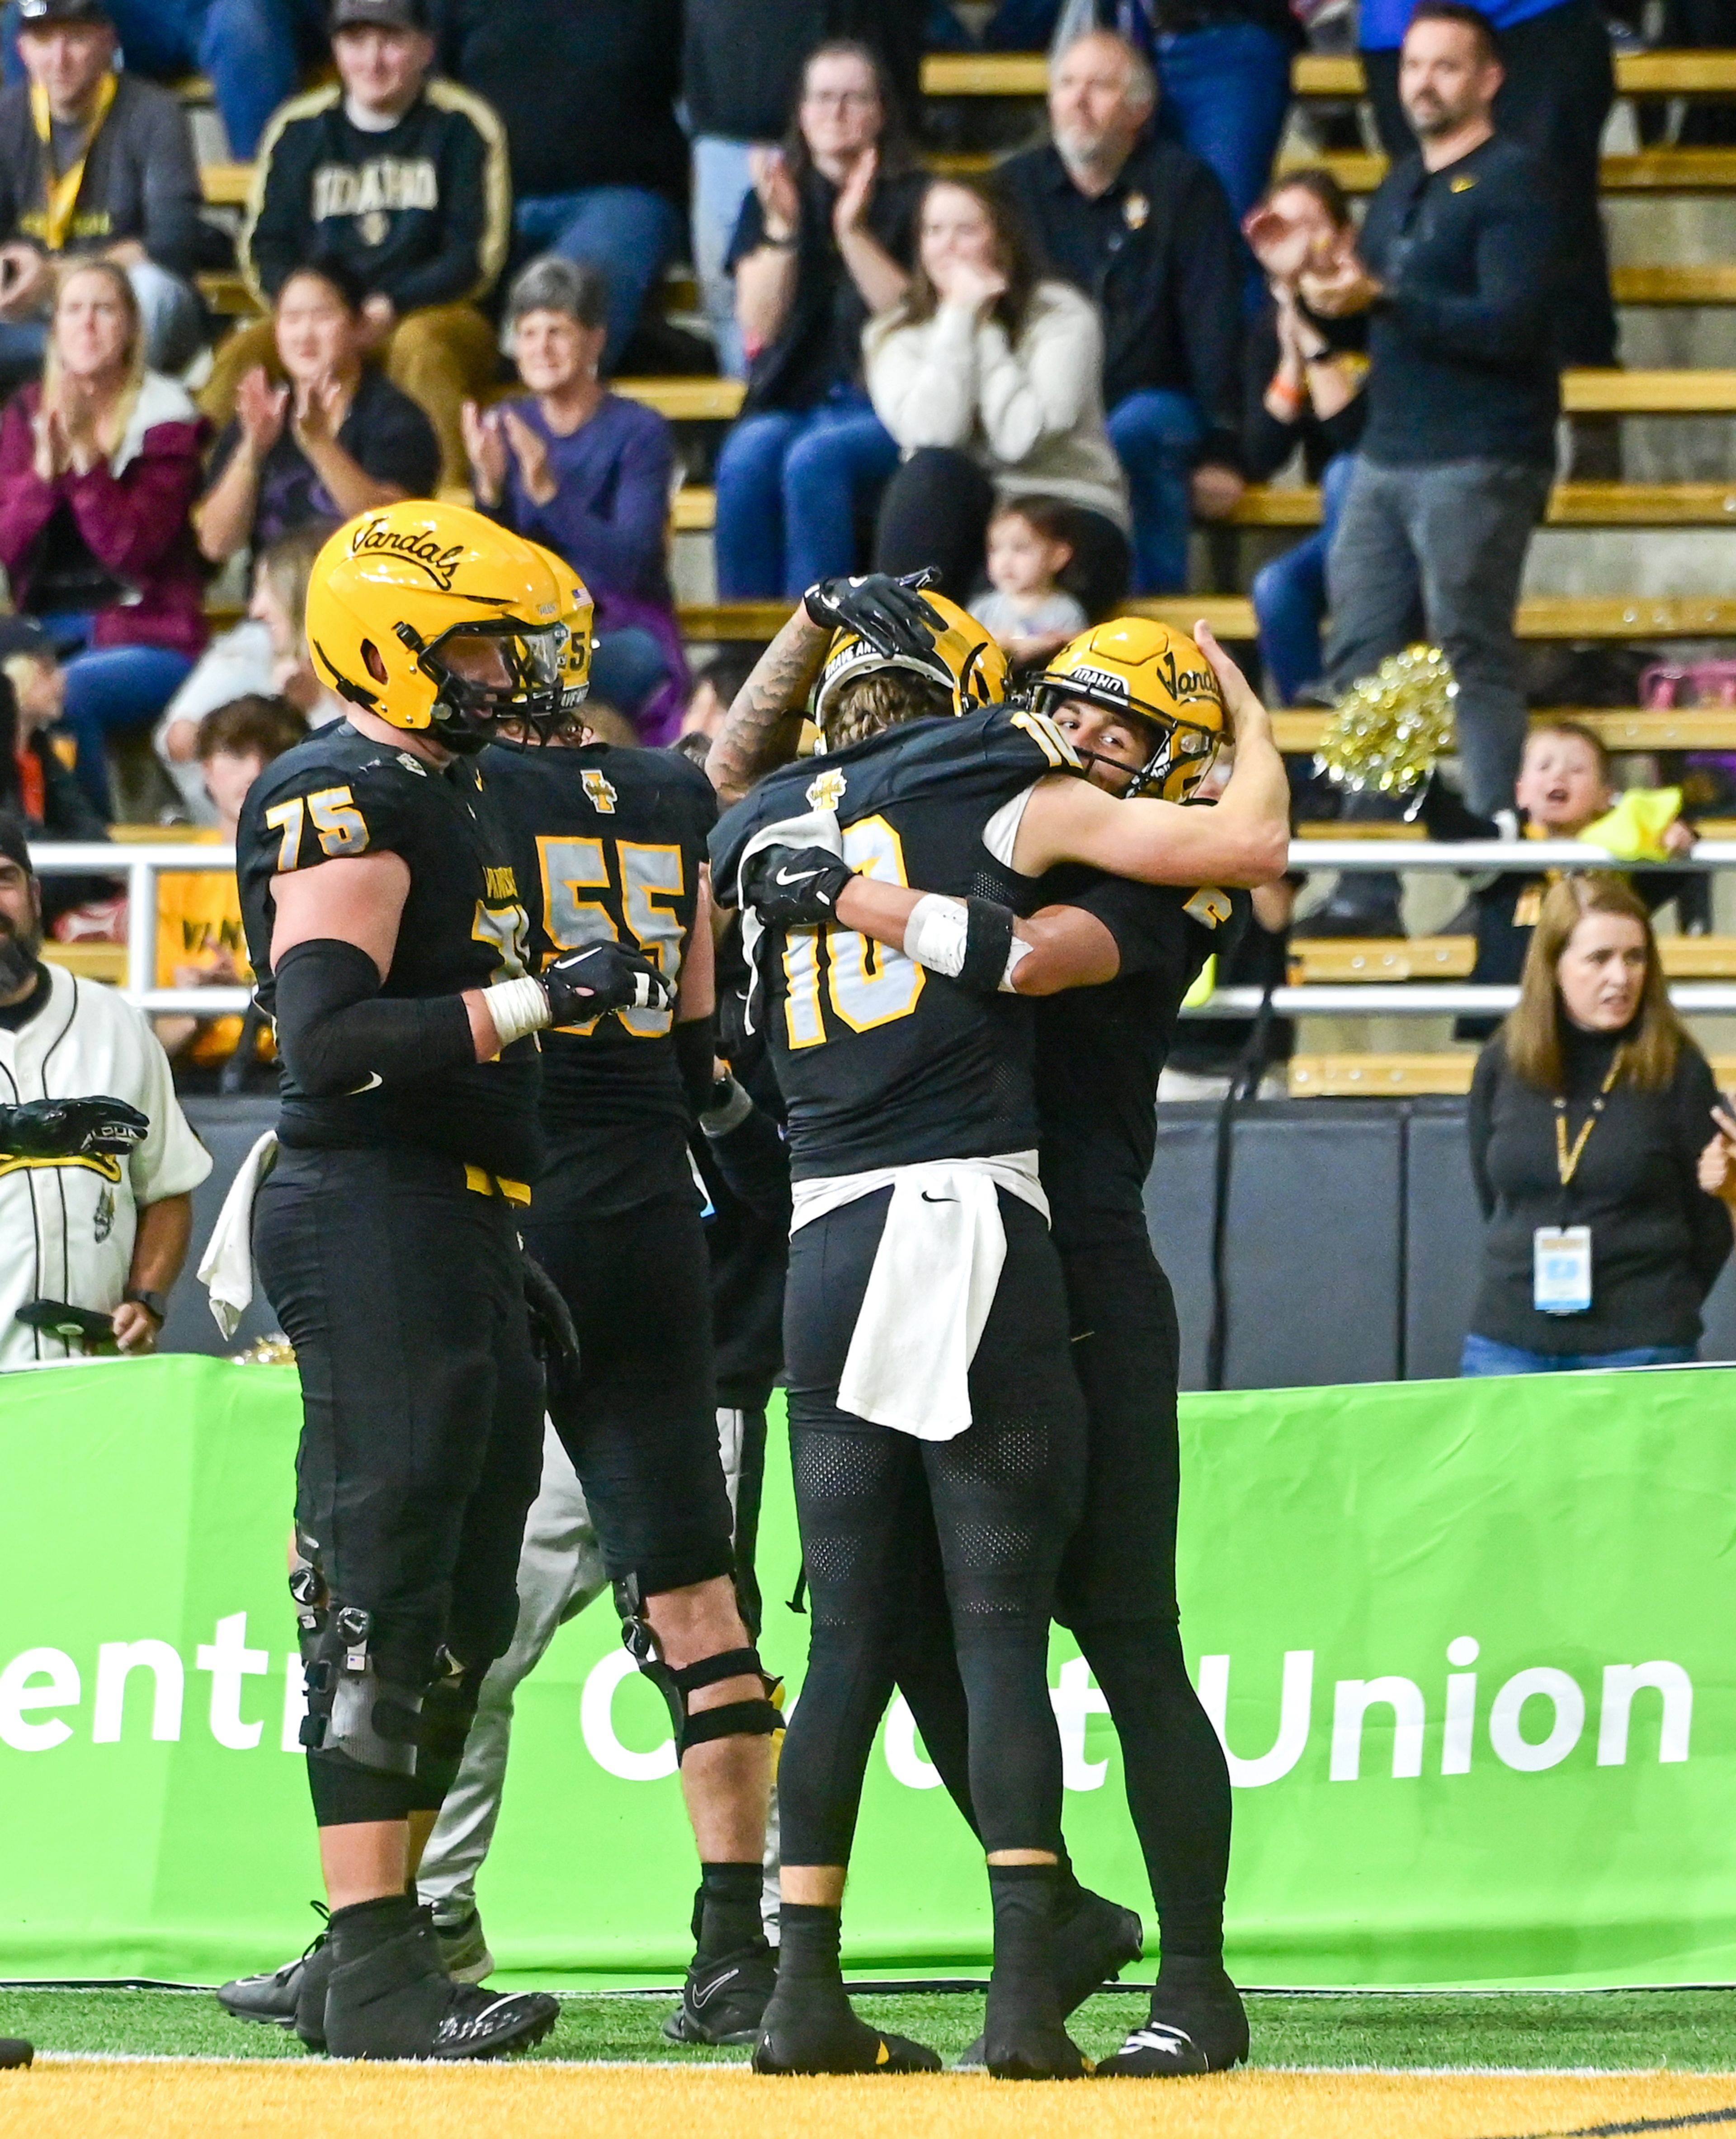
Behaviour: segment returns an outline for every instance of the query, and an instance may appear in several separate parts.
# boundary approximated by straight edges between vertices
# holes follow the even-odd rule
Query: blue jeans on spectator
[[[77,747],[76,776],[94,805],[108,818],[113,815],[105,745],[109,733],[145,728],[154,723],[195,664],[190,657],[175,651],[142,645],[90,649],[89,641],[93,619],[88,616],[56,614],[38,619],[64,659],[66,686],[63,725],[75,737]]]
[[[667,198],[645,188],[631,186],[599,186],[565,194],[522,198],[515,207],[515,225],[521,251],[529,255],[550,252],[602,268],[607,277],[609,337],[603,360],[605,373],[614,371],[632,336],[645,305],[682,243],[683,234],[681,213]]]
[[[669,673],[663,649],[651,632],[639,626],[628,626],[599,637],[594,644],[590,673],[591,692],[597,698],[632,717],[652,696]]]
[[[857,565],[858,525],[898,464],[899,449],[859,387],[836,388],[824,402],[803,411],[769,410],[746,417],[729,433],[716,467],[716,554],[719,593],[723,599],[795,598],[819,579],[850,573]]]
[[[1254,579],[1251,590],[1266,680],[1277,701],[1289,706],[1304,686],[1318,681],[1323,670],[1321,628],[1328,613],[1327,557],[1353,469],[1353,456],[1345,453],[1335,457],[1324,469],[1321,480],[1322,525],[1317,532],[1263,568]]]
[[[745,379],[748,370],[741,332],[736,319],[734,277],[723,266],[751,182],[749,160],[754,144],[713,136],[696,136],[692,141],[691,231],[693,265],[717,353],[720,370],[726,376]]]
[[[1465,1339],[1460,1369],[1461,1377],[1482,1377],[1673,1365],[1692,1363],[1697,1355],[1694,1347],[1642,1347],[1604,1353],[1558,1355],[1533,1352],[1470,1333]]]
[[[1134,589],[1142,595],[1177,593],[1186,590],[1191,516],[1190,480],[1205,428],[1196,405],[1189,396],[1169,389],[1147,389],[1127,395],[1108,413],[1107,429],[1128,479],[1133,519]]]
[[[323,0],[106,0],[128,66],[144,76],[168,82],[200,70],[210,76],[232,154],[242,162],[253,159],[265,125],[276,108],[296,91],[304,61],[326,53]],[[16,50],[17,8],[11,4],[5,10],[6,79],[10,85],[25,78]]]
[[[1288,45],[1272,32],[1250,22],[1230,22],[1162,35],[1156,42],[1161,86],[1158,127],[1205,161],[1220,179],[1239,223],[1266,189],[1290,100],[1291,54]]]

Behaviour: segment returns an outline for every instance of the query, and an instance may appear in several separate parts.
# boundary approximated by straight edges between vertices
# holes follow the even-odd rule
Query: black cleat
[[[534,2045],[551,2032],[560,2015],[557,2000],[545,1994],[492,1995],[477,1986],[452,1983],[442,1962],[438,1941],[428,1911],[421,1909],[408,1928],[353,1960],[335,1955],[325,2008],[326,2047],[333,2056],[374,2059],[467,2060],[491,2057]]]
[[[0,2038],[0,2069],[26,2068],[33,2063],[34,2051],[32,2044],[24,2039]]]
[[[733,2047],[756,2043],[776,1980],[776,1955],[764,1938],[707,1961],[696,1955],[687,1975],[681,2005],[664,2020],[663,2033],[671,2042]]]
[[[1073,2013],[1093,1993],[1117,1977],[1121,1970],[1143,1955],[1143,1926],[1137,1912],[1081,1887],[1074,1907],[1056,1926],[1054,1936],[1057,1995],[1064,2019]],[[985,2037],[979,2034],[956,2059],[960,2069],[980,2068],[985,2064]]]
[[[839,1986],[834,1994],[797,1999],[785,1992],[780,2011],[777,1995],[769,2004],[751,2063],[754,2072],[770,2076],[938,2073],[941,2062],[935,2052],[909,2039],[872,2029],[858,2019]]]
[[[1055,1983],[1063,2018],[1073,2012],[1089,1996],[1143,1955],[1143,1926],[1137,1912],[1081,1887],[1074,1908],[1057,1922],[1054,1935]]]
[[[321,1930],[297,1959],[272,1972],[234,1980],[223,1985],[214,1994],[219,2003],[233,2018],[291,2028],[296,2024],[302,1981],[308,1964],[316,1955],[325,1955],[329,1936],[322,1923],[330,1915],[324,1904],[311,1904],[322,1920]],[[322,1972],[322,1993],[324,1972],[329,1972],[329,1957]]]
[[[1166,1982],[1161,1974],[1154,1992],[1149,2020],[1132,2033],[1119,2051],[1097,2065],[1098,2078],[1186,2077],[1230,2069],[1249,2056],[1249,2036],[1245,2011],[1238,1990],[1221,1969],[1196,1971]]]
[[[317,1943],[303,1959],[293,2028],[296,2034],[308,2049],[322,2053],[325,2049],[325,2005],[334,1960],[332,1945],[329,1936]]]

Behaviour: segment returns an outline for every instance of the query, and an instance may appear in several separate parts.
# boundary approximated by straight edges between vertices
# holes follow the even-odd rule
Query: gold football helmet
[[[340,696],[403,730],[425,732],[448,749],[467,753],[482,748],[499,719],[550,719],[558,715],[565,684],[569,628],[561,617],[569,595],[540,551],[517,535],[467,508],[420,501],[402,502],[359,515],[331,537],[315,563],[306,606],[306,638],[317,666]]]
[[[835,632],[809,707],[811,718],[824,734],[829,704],[841,686],[862,676],[888,669],[902,669],[939,683],[951,696],[953,712],[961,717],[1004,702],[1008,696],[1011,672],[1007,657],[989,632],[956,604],[930,589],[924,589],[922,598],[943,619],[944,627],[926,653],[884,655],[853,630]]]
[[[1166,624],[1141,618],[1123,618],[1093,626],[1064,646],[1036,680],[1032,698],[1035,709],[1054,717],[1068,702],[1083,702],[1141,722],[1155,746],[1124,791],[1127,796],[1148,795],[1177,803],[1189,800],[1210,769],[1225,729],[1225,708],[1217,676],[1192,638]],[[1087,748],[1078,752],[1088,763],[1094,755]]]
[[[534,541],[528,546],[544,560],[555,579],[560,599],[560,619],[568,631],[560,705],[561,714],[570,722],[589,694],[594,642],[594,607],[593,597],[575,569],[557,553]]]

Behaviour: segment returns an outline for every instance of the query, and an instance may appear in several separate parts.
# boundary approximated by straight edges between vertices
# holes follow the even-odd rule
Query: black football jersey
[[[990,1156],[1037,1145],[1029,1003],[965,988],[853,932],[834,927],[768,931],[760,947],[757,1014],[765,1022],[786,1109],[795,1178],[808,1178],[936,1159]],[[834,809],[843,832],[844,858],[859,872],[952,896],[982,895],[1028,912],[1035,884],[1002,867],[984,845],[983,831],[996,811],[1044,776],[1078,767],[1069,746],[1044,716],[1000,707],[974,716],[915,722],[844,750],[774,772],[720,821],[712,842],[714,895],[733,904],[741,856],[756,833],[781,820]]]
[[[1215,948],[1230,934],[1231,895],[1215,888],[1192,890],[1132,883],[1068,865],[1043,879],[1035,904],[1080,907],[1108,926],[1121,952],[1121,970],[1113,981],[1059,992],[1036,1005],[1036,1077],[1042,1133],[1040,1169],[1057,1241],[1073,1245],[1144,1226],[1142,1191],[1155,1155],[1157,1086],[1173,1039],[1183,999]]]
[[[525,976],[528,923],[508,848],[474,761],[458,757],[442,771],[403,749],[364,737],[345,722],[328,727],[271,763],[248,793],[237,835],[237,874],[249,952],[262,1007],[271,1013],[276,990],[269,958],[277,877],[331,859],[389,850],[408,864],[411,883],[382,996],[389,998],[438,998]],[[518,1041],[498,1059],[327,1099],[299,1092],[286,1068],[282,1071],[280,1136],[290,1146],[347,1148],[402,1145],[431,1148],[509,1179],[529,1182],[540,1168],[540,1139],[536,1112],[540,1055],[535,1037]]]
[[[482,754],[480,766],[504,823],[531,923],[531,967],[538,972],[560,952],[600,940],[616,940],[640,948],[677,985],[695,922],[707,840],[717,816],[715,792],[700,769],[677,753],[594,744],[576,749],[498,743]],[[543,1035],[542,1117],[552,1164],[562,1167],[563,1184],[602,1215],[675,1189],[692,1189],[685,1142],[689,1119],[674,1049],[672,1010],[613,1014]]]

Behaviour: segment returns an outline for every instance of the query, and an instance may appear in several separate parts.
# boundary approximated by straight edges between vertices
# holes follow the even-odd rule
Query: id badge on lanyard
[[[1538,1311],[1553,1314],[1570,1314],[1587,1312],[1592,1305],[1592,1232],[1588,1226],[1538,1227],[1533,1235],[1533,1304]]]

